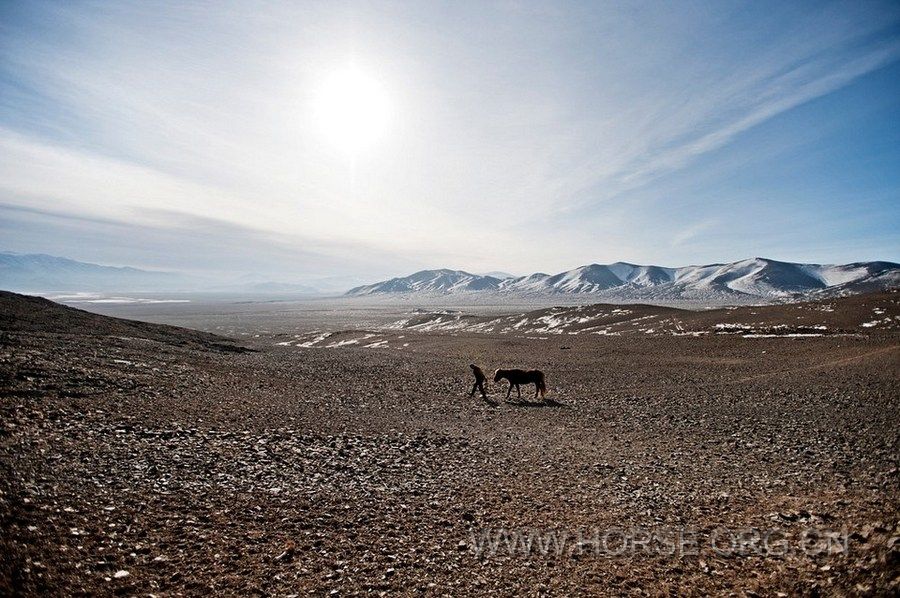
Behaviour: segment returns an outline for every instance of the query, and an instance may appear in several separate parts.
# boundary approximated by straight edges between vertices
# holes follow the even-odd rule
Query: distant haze
[[[300,280],[270,279],[258,274],[191,275],[177,272],[151,271],[129,267],[117,267],[82,262],[61,257],[38,254],[19,254],[0,251],[0,290],[42,294],[61,291],[94,293],[114,292],[195,292],[251,294],[268,296],[340,294],[361,281],[351,277],[329,277]]]

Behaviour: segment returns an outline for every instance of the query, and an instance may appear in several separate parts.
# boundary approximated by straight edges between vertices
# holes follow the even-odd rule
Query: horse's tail
[[[547,390],[545,380],[543,373],[541,373],[538,380],[537,384],[542,398],[546,395]]]

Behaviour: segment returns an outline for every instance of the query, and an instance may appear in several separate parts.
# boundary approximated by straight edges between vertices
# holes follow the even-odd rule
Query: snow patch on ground
[[[896,316],[892,317],[888,316],[882,319],[878,319],[867,322],[861,324],[861,327],[868,328],[879,326],[889,326],[895,322],[900,322],[900,317]]]
[[[350,339],[348,340],[338,341],[327,345],[327,348],[336,348],[345,346],[354,345],[359,343],[359,339]]]
[[[789,333],[787,334],[748,334],[742,335],[742,338],[796,338],[819,337],[825,336],[824,334],[818,333]]]
[[[328,332],[324,332],[319,334],[312,339],[305,342],[299,343],[295,346],[306,348],[314,347],[314,346],[330,337],[334,333]]]

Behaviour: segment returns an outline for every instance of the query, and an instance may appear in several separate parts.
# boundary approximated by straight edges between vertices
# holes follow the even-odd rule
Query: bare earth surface
[[[183,311],[181,316],[155,317],[233,336],[237,344],[210,334],[106,318],[0,292],[0,592],[7,594],[274,594],[577,595],[581,594],[892,595],[900,589],[900,451],[900,293],[870,295],[810,304],[693,312],[638,306],[548,310],[527,314],[329,310],[275,313]],[[533,402],[533,387],[523,388],[523,401],[505,402],[506,383],[489,385],[490,402],[470,397],[469,362],[491,371],[498,367],[539,368],[547,373],[550,402]]]

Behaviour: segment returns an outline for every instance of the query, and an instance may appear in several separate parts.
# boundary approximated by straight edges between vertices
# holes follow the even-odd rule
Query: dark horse
[[[497,369],[493,378],[495,383],[505,378],[509,381],[510,385],[506,397],[508,400],[514,385],[518,393],[518,396],[521,400],[521,395],[520,384],[527,384],[534,383],[536,388],[535,395],[535,400],[539,393],[543,399],[546,393],[545,375],[539,370],[502,369]]]

